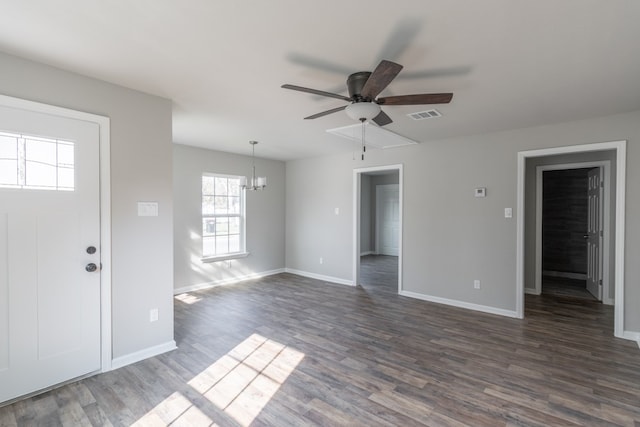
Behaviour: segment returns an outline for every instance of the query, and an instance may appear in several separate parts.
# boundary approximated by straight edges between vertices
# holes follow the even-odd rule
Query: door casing
[[[101,257],[102,268],[100,272],[101,287],[100,291],[101,327],[101,373],[111,370],[112,355],[111,302],[111,205],[110,182],[110,118],[84,112],[56,106],[3,95],[0,94],[0,105],[8,107],[41,113],[67,118],[87,121],[97,124],[99,128],[100,182],[100,223]]]
[[[371,172],[397,170],[399,177],[398,185],[399,187],[399,227],[398,250],[398,292],[402,292],[403,262],[403,247],[402,243],[403,229],[403,164],[394,164],[396,165],[379,166],[353,169],[353,227],[352,240],[353,244],[352,249],[352,284],[357,287],[360,283],[360,217],[361,211],[360,207],[361,193],[361,174]]]
[[[616,212],[614,281],[615,293],[614,324],[614,333],[615,337],[636,340],[635,334],[624,330],[624,307],[625,303],[624,292],[625,224],[626,165],[626,140],[559,147],[517,152],[517,161],[516,250],[516,286],[515,301],[517,318],[524,318],[524,285],[525,245],[524,226],[525,214],[524,210],[525,200],[525,186],[526,160],[529,158],[561,154],[614,150],[616,154],[616,181],[615,202]]]

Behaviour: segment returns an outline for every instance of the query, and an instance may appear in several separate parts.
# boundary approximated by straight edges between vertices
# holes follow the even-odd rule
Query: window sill
[[[228,255],[215,256],[205,257],[201,258],[201,262],[204,263],[212,263],[222,261],[237,259],[248,257],[247,256],[251,253],[247,252],[237,252],[239,253],[226,254]]]

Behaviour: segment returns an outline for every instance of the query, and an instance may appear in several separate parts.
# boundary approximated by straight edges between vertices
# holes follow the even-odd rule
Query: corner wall
[[[246,234],[246,248],[250,255],[245,258],[209,263],[202,263],[201,177],[204,172],[234,175],[250,175],[252,162],[251,157],[174,144],[173,150],[174,186],[175,212],[174,233],[175,249],[174,254],[175,276],[174,293],[216,285],[230,283],[247,278],[284,271],[285,199],[285,162],[255,158],[257,174],[267,177],[268,187],[263,191],[246,191],[246,213],[247,217]]]
[[[110,117],[112,238],[112,357],[115,365],[124,364],[173,346],[173,306],[172,289],[173,267],[173,237],[171,232],[173,220],[172,177],[172,101],[5,54],[0,52],[0,94]],[[137,201],[155,201],[159,203],[159,217],[137,217]],[[149,310],[158,307],[159,321],[149,323]]]
[[[631,113],[539,127],[426,142],[417,145],[385,150],[370,150],[364,161],[352,160],[349,153],[327,157],[287,161],[287,226],[286,259],[288,268],[350,281],[352,253],[352,169],[403,163],[404,167],[403,289],[414,294],[515,313],[516,307],[516,240],[517,152],[526,150],[620,140],[627,140],[625,299],[625,330],[640,334],[640,310],[634,302],[640,300],[640,287],[636,278],[640,276],[640,265],[632,257],[640,251],[640,215],[640,142],[640,111]],[[487,198],[474,198],[473,190],[477,187],[487,187]],[[503,218],[506,207],[514,208],[513,219]],[[473,290],[473,279],[481,280],[481,290]],[[340,215],[334,215],[334,207],[340,207]],[[317,263],[322,255],[325,263]]]

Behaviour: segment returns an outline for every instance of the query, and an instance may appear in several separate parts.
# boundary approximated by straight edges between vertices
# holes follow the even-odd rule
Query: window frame
[[[240,206],[238,214],[214,214],[204,213],[203,204],[205,196],[214,196],[216,195],[205,194],[203,182],[205,177],[235,179],[240,181],[242,177],[238,175],[225,174],[210,172],[203,172],[201,175],[200,186],[201,184],[200,193],[200,228],[201,226],[200,238],[201,262],[208,263],[247,257],[249,253],[246,249],[246,191],[240,187],[239,192],[239,200]],[[240,247],[238,252],[228,252],[224,254],[214,255],[205,255],[204,250],[204,243],[205,239],[204,230],[204,221],[208,218],[239,218],[239,243]]]

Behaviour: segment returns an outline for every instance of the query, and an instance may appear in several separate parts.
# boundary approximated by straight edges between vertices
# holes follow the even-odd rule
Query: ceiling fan
[[[381,105],[395,106],[404,105],[445,104],[451,101],[454,93],[416,94],[376,98],[395,78],[402,69],[402,65],[386,60],[382,60],[373,72],[363,71],[354,73],[349,76],[346,82],[349,96],[288,84],[281,85],[284,88],[339,99],[351,103],[346,105],[325,111],[306,117],[304,119],[314,119],[344,110],[352,119],[362,121],[371,120],[381,127],[393,122],[389,116],[381,109]]]

